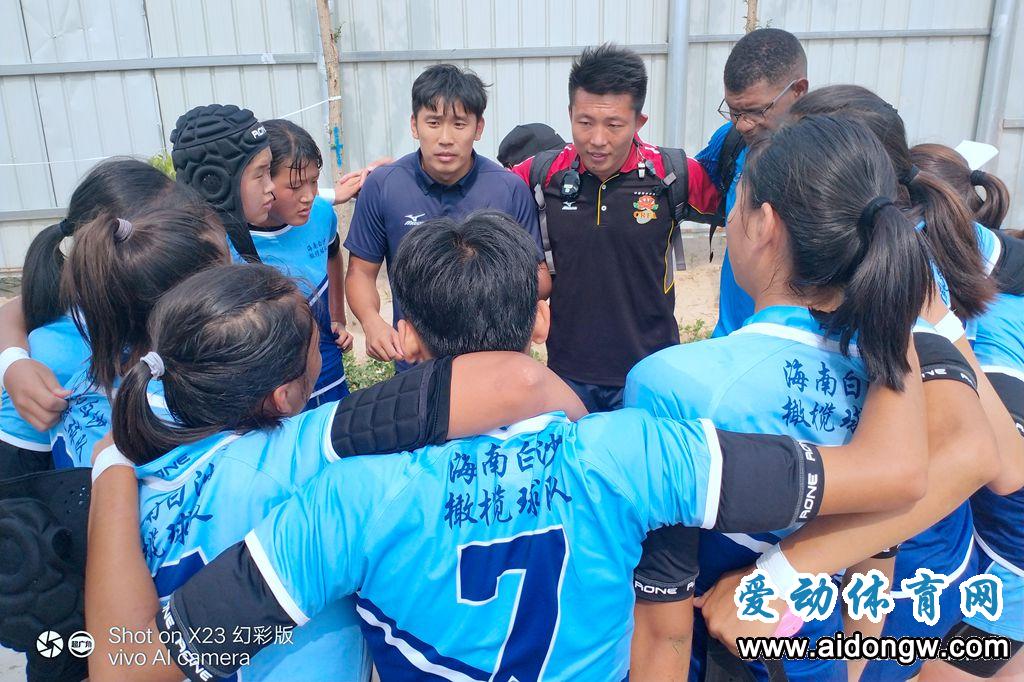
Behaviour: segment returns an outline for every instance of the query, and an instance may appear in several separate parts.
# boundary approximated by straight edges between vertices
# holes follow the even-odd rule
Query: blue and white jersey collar
[[[821,324],[815,319],[808,308],[797,306],[786,306],[780,305],[765,308],[757,312],[745,321],[744,325],[732,334],[760,334],[785,339],[830,352],[840,353],[839,339],[834,336],[826,336]],[[848,356],[860,358],[855,335],[849,346]]]
[[[179,446],[150,462],[136,467],[137,477],[141,483],[151,488],[162,490],[173,490],[191,479],[193,473],[208,462],[219,450],[241,437],[241,433],[221,432],[187,445]]]

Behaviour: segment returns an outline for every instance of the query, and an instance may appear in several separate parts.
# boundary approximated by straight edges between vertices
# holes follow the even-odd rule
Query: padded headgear
[[[269,146],[269,138],[265,129],[250,110],[231,105],[212,104],[193,108],[177,119],[175,130],[171,133],[172,159],[178,181],[193,188],[216,209],[238,254],[259,260],[244,214],[239,188],[242,173],[252,157]]]
[[[80,680],[87,676],[86,660],[74,657],[65,650],[54,658],[44,658],[37,652],[36,639],[47,630],[57,631],[65,640],[75,631],[84,629],[84,587],[87,525],[91,486],[89,468],[76,468],[25,475],[0,482],[0,645],[28,653],[28,679],[41,681]]]

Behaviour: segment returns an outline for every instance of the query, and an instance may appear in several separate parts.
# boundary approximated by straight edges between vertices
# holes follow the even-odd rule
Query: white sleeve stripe
[[[322,452],[325,458],[329,462],[334,462],[340,460],[340,458],[333,446],[332,436],[333,428],[338,408],[341,405],[339,400],[330,412],[330,416],[324,423],[322,447]]]
[[[699,420],[705,433],[710,460],[709,465],[708,480],[703,521],[701,528],[710,529],[716,524],[721,492],[723,462],[721,449],[717,434],[717,430],[711,421],[706,419]]]
[[[1002,374],[1012,377],[1020,381],[1024,382],[1024,373],[1017,369],[1003,366],[991,365],[982,365],[981,368],[984,373],[989,374],[993,373]]]
[[[254,531],[250,531],[245,537],[244,541],[257,568],[281,607],[299,627],[304,625],[310,620],[299,607],[288,592],[280,578],[270,562],[266,553]]]
[[[963,325],[957,316],[950,310],[942,319],[933,326],[938,333],[954,343],[965,335],[965,331]]]

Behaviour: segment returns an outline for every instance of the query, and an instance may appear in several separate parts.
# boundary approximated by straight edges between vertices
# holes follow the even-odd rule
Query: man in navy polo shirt
[[[481,78],[448,63],[428,67],[413,83],[411,129],[413,138],[419,141],[419,150],[369,174],[358,198],[345,247],[351,252],[345,286],[349,305],[365,331],[367,355],[383,361],[394,360],[399,371],[406,367],[395,327],[382,318],[376,279],[383,261],[391,267],[401,241],[410,229],[430,219],[444,216],[459,219],[480,208],[506,212],[531,234],[537,246],[539,292],[542,299],[548,296],[552,284],[544,258],[535,200],[526,186],[497,163],[476,154],[472,147],[482,136],[487,95]],[[402,315],[397,299],[393,304],[395,326]]]

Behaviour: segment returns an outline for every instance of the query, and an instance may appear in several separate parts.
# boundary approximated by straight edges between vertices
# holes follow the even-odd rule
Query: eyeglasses
[[[797,79],[792,81],[769,103],[760,110],[751,112],[743,112],[735,113],[727,104],[724,97],[717,110],[720,115],[728,121],[737,124],[745,118],[751,123],[756,125],[763,123],[766,119],[768,113],[777,102],[781,98],[801,79]]]

